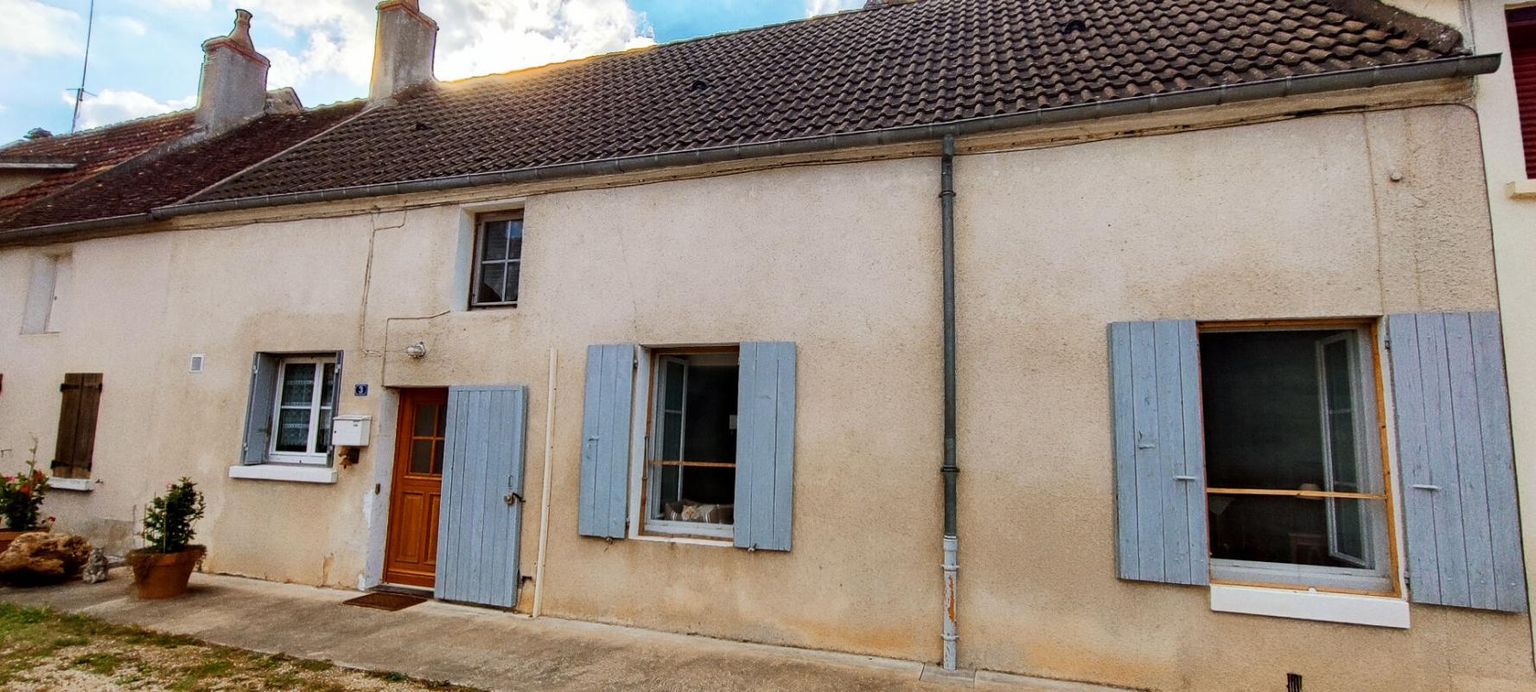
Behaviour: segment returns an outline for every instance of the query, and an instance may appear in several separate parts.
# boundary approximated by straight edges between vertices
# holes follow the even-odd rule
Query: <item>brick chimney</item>
[[[196,121],[212,136],[263,114],[267,100],[266,84],[270,61],[255,50],[249,32],[252,13],[237,8],[235,24],[229,35],[210,39],[202,43],[205,57],[202,67]]]
[[[420,11],[419,0],[384,0],[377,5],[377,30],[369,98],[370,103],[376,103],[389,99],[407,88],[434,81],[433,64],[438,24]]]

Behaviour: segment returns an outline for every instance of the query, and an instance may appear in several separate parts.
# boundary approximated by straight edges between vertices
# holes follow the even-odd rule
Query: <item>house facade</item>
[[[1178,65],[1160,100],[1126,95],[1003,114],[990,125],[927,127],[898,113],[885,135],[834,143],[791,131],[802,110],[750,111],[770,95],[750,92],[733,104],[726,70],[688,74],[680,87],[705,99],[697,116],[640,100],[625,124],[597,119],[553,141],[542,102],[652,86],[646,68],[711,65],[723,55],[890,34],[942,47],[917,28],[944,17],[968,41],[978,16],[1027,17],[1030,3],[920,0],[697,42],[453,84],[424,84],[434,26],[413,2],[382,2],[373,101],[292,140],[254,133],[273,113],[233,126],[223,143],[265,154],[116,226],[74,221],[0,229],[0,443],[11,466],[35,443],[59,480],[46,508],[64,528],[126,550],[146,499],[183,474],[208,493],[205,570],[340,588],[431,587],[440,598],[548,615],[800,647],[939,662],[954,643],[960,667],[1156,689],[1271,688],[1296,676],[1324,689],[1536,689],[1508,408],[1522,400],[1503,386],[1509,290],[1497,268],[1480,74],[1499,63],[1458,43],[1459,5],[1274,3],[1286,22],[1180,2],[1168,24],[1143,25],[1130,4],[1018,26],[1061,33],[1062,54],[1136,54],[1138,44],[1104,45],[1110,34],[1181,44],[1180,21],[1227,23],[1252,41],[1355,48],[1262,77],[1265,49],[1217,87]],[[692,127],[736,119],[769,123],[782,137],[725,147]],[[960,571],[945,571],[943,459],[951,445],[958,460],[954,525]],[[953,257],[953,439],[946,442],[946,264]],[[518,163],[465,164],[429,177],[457,137]],[[502,101],[528,121],[466,125]],[[902,79],[877,70],[847,78],[872,90]],[[604,168],[590,152],[652,147]],[[656,148],[673,131],[709,146]]]

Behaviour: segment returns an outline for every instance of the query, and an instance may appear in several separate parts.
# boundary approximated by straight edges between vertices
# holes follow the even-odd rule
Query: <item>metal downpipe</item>
[[[944,454],[941,468],[944,490],[944,509],[943,557],[944,592],[943,653],[942,668],[947,671],[956,671],[958,634],[957,619],[958,541],[957,528],[957,445],[956,368],[957,354],[954,219],[954,170],[955,141],[953,135],[945,135],[941,163],[941,206],[943,286],[944,384]]]

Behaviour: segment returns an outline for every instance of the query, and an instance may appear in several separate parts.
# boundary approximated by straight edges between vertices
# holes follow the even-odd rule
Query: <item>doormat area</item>
[[[342,605],[349,605],[389,611],[398,611],[419,604],[429,599],[423,597],[391,592],[374,592],[344,601]]]

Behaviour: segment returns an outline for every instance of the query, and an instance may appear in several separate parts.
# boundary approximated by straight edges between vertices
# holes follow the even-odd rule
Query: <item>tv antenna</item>
[[[89,62],[89,57],[94,21],[94,0],[90,0],[88,12],[87,35],[84,60],[79,87],[71,90],[75,93],[74,107],[70,133],[74,133],[78,126],[81,104],[84,97],[88,93],[85,89],[86,78]]]

